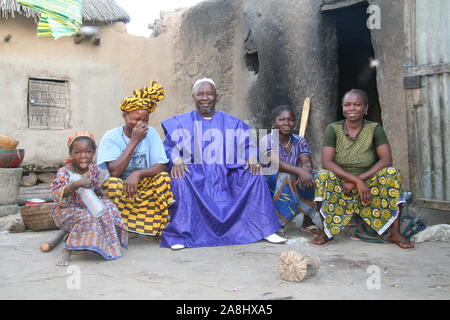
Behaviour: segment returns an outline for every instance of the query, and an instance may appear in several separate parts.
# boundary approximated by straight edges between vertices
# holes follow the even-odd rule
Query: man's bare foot
[[[391,235],[389,242],[392,243],[396,245],[402,249],[412,249],[415,247],[413,243],[409,240],[405,238],[400,234],[398,233],[392,232]]]
[[[320,230],[318,235],[311,241],[312,244],[316,246],[321,246],[330,243],[335,238],[328,238],[326,234],[321,230]]]
[[[68,266],[70,261],[71,251],[66,249],[63,249],[57,259],[56,265],[61,267]]]

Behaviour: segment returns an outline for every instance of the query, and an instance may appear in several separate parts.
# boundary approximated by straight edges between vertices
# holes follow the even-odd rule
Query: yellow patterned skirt
[[[402,177],[398,169],[392,167],[388,167],[377,172],[377,173],[365,182],[371,192],[371,200],[369,204],[363,205],[356,187],[348,196],[343,193],[342,186],[344,181],[329,170],[320,170],[315,177],[316,186],[315,197],[315,202],[322,202],[320,211],[324,219],[324,230],[329,238],[339,234],[348,224],[354,214],[359,215],[361,219],[380,235],[388,229],[397,217],[399,210],[399,204],[404,202],[402,184]]]
[[[153,177],[147,177],[141,180],[138,185],[136,195],[134,199],[124,197],[124,182],[119,178],[110,177],[103,183],[103,189],[107,191],[109,197],[114,204],[119,208],[123,220],[128,227],[128,231],[146,235],[161,235],[168,222],[169,212],[168,207],[175,201],[172,194],[170,184],[170,177],[165,171]]]

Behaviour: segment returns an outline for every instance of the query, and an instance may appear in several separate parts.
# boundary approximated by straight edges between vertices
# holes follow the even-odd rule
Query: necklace
[[[289,139],[286,145],[281,144],[281,141],[280,144],[284,149],[287,149],[289,145],[291,142],[291,136],[289,136]]]
[[[364,119],[357,133],[353,138],[348,131],[347,124],[346,126],[346,121],[343,122],[343,128],[345,136],[350,140],[353,141],[357,140],[358,137],[360,133],[364,127],[365,121],[364,123]]]

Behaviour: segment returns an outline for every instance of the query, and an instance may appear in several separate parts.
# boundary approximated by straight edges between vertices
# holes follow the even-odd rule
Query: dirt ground
[[[288,232],[289,242],[280,246],[263,241],[247,245],[185,249],[180,251],[160,248],[158,239],[139,236],[130,240],[129,247],[120,260],[106,261],[94,253],[72,255],[71,266],[63,268],[55,266],[56,257],[63,247],[62,242],[52,252],[44,253],[39,250],[40,243],[51,237],[54,231],[7,233],[0,233],[0,299],[97,299],[204,300],[217,299],[221,300],[338,299],[450,299],[450,242],[432,242],[418,243],[413,251],[404,251],[390,244],[376,244],[352,240],[345,236],[338,237],[336,242],[321,248],[311,247],[309,235],[290,228]],[[317,275],[298,283],[283,281],[278,274],[277,267],[280,254],[289,250],[317,256],[321,259],[321,269]]]

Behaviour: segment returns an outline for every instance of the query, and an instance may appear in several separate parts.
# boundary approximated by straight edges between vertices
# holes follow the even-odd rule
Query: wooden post
[[[301,114],[301,119],[300,124],[299,135],[302,137],[304,137],[306,130],[308,120],[309,116],[310,106],[310,98],[307,97],[304,102],[303,107]]]

